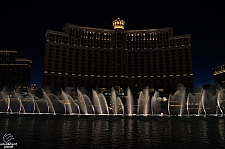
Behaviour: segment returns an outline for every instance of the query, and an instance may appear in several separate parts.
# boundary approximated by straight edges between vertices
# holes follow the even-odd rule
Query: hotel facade
[[[216,86],[220,86],[224,88],[225,86],[225,62],[221,64],[221,65],[214,68],[213,67],[213,72],[215,84]]]
[[[30,83],[31,70],[32,66],[32,62],[30,59],[26,58],[21,58],[20,56],[20,52],[16,50],[0,50],[0,88],[11,86],[12,87],[22,88],[26,88],[29,87]]]
[[[120,86],[133,86],[168,89],[176,89],[177,85],[181,84],[188,88],[193,88],[193,79],[191,53],[190,35],[185,35],[173,36],[173,28],[146,29],[140,30],[124,30],[125,21],[118,18],[112,22],[114,29],[103,29],[79,26],[66,23],[62,32],[47,30],[45,36],[46,37],[44,66],[43,79],[43,87],[52,86],[58,88],[63,88],[67,86],[80,87],[110,87],[119,85]]]

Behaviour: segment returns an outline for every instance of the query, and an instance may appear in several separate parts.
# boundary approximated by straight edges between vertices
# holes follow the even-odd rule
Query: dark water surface
[[[28,149],[37,148],[63,148],[67,149],[74,148],[178,148],[225,148],[225,117],[151,117],[135,116],[131,117],[125,116],[69,116],[59,115],[55,116],[47,115],[18,115],[14,114],[12,115],[0,114],[0,143],[4,143],[1,138],[5,133],[11,133],[15,139],[10,142],[15,142],[18,144],[13,148],[30,148]],[[4,148],[4,146],[0,146],[0,148]]]

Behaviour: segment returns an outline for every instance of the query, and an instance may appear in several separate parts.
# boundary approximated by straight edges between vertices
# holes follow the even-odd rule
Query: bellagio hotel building
[[[173,28],[169,27],[156,29],[128,30],[124,30],[125,21],[118,18],[112,22],[114,29],[103,29],[79,26],[66,23],[63,32],[48,30],[46,31],[45,60],[43,76],[43,87],[50,86],[58,88],[69,86],[80,87],[110,87],[119,85],[122,86],[134,86],[154,88],[171,89],[175,88],[180,84],[184,85],[187,88],[193,88],[193,81],[191,53],[190,35],[185,35],[173,36]]]

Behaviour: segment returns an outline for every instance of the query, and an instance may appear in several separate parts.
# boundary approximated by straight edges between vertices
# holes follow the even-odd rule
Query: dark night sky
[[[41,87],[44,57],[45,35],[46,29],[61,31],[66,22],[77,25],[100,28],[113,29],[112,25],[112,21],[118,17],[126,21],[125,25],[125,29],[147,29],[156,28],[173,27],[174,35],[191,34],[192,54],[194,80],[194,84],[197,88],[205,84],[214,84],[214,79],[212,73],[212,68],[219,65],[225,61],[225,37],[225,23],[224,19],[225,13],[223,1],[169,1],[152,0],[148,2],[144,0],[144,3],[133,3],[129,1],[125,2],[117,1],[97,1],[93,2],[85,1],[49,1],[13,1],[7,0],[1,1],[0,10],[0,49],[7,49],[20,50],[24,56],[30,58],[33,62],[31,82],[36,82]]]

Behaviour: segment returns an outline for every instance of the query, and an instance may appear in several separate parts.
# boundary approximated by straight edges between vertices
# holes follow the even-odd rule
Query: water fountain
[[[169,94],[167,107],[168,111],[169,116],[170,114],[170,103],[172,96],[172,94]]]
[[[85,101],[83,96],[79,89],[77,89],[77,100],[79,107],[80,105],[81,110],[84,114],[88,114],[86,103],[86,101]]]
[[[185,105],[186,101],[185,102],[186,96],[185,98],[186,94],[186,90],[183,86],[181,89],[182,95],[181,97],[181,101],[180,105],[181,103],[180,110],[179,116],[180,114],[180,116],[183,115]]]
[[[98,114],[103,114],[102,104],[98,95],[96,91],[92,89],[92,95],[93,93],[92,97],[93,95],[93,101],[94,107]]]
[[[81,111],[85,114],[95,114],[95,109],[90,99],[86,94],[82,94],[80,90],[78,88],[77,91],[77,98],[78,104],[80,107]]]
[[[60,97],[58,97],[54,94],[50,93],[46,93],[46,94],[50,100],[52,104],[52,106],[53,106],[56,113],[62,113],[66,114],[67,113],[67,109],[64,102],[62,101],[64,100],[60,100]],[[47,104],[47,102],[45,98],[44,100],[46,104],[47,105],[43,105],[48,107],[47,108],[48,110],[49,108]]]
[[[111,111],[114,115],[123,114],[124,114],[124,107],[123,103],[119,97],[118,98],[116,92],[114,88],[112,88],[111,91],[111,100],[110,104],[111,106],[110,107]]]
[[[193,115],[200,116],[203,112],[204,116],[212,114],[223,116],[224,108],[223,102],[224,98],[223,90],[218,91],[216,96],[209,94],[204,90],[196,94],[186,93],[185,88],[179,89],[173,94],[169,94],[168,97],[167,106],[163,108],[160,104],[164,101],[161,101],[160,92],[155,91],[150,99],[150,93],[148,88],[146,88],[141,91],[137,100],[137,105],[135,104],[131,90],[127,87],[127,95],[121,98],[113,87],[111,90],[111,96],[106,98],[102,93],[98,93],[96,90],[92,89],[92,97],[89,98],[86,94],[82,93],[78,88],[77,91],[77,96],[73,98],[68,94],[61,90],[61,94],[57,96],[51,93],[47,93],[42,89],[43,94],[42,98],[38,98],[28,90],[27,96],[23,97],[18,93],[14,91],[13,96],[9,93],[1,91],[0,106],[0,112],[11,113],[41,114],[45,113],[55,115],[59,114],[80,115],[125,115],[132,116],[136,115],[145,116],[174,116],[195,116]],[[108,107],[108,102],[106,101],[110,101],[110,105]],[[126,108],[124,108],[124,104],[126,104]]]
[[[6,112],[11,112],[12,114],[12,110],[10,106],[10,97],[8,96],[11,96],[7,94],[3,91],[1,91],[1,94],[3,98],[3,100],[6,104],[7,106]]]
[[[101,93],[98,94],[101,105],[102,108],[101,108],[104,114],[109,114],[109,109],[105,96]]]
[[[129,116],[133,115],[133,103],[134,105],[133,101],[133,97],[129,88],[128,86],[127,91],[127,101],[126,99],[127,111]]]
[[[139,111],[136,113],[140,114],[144,114],[142,115],[147,116],[149,113],[150,108],[149,105],[150,105],[149,102],[149,91],[147,87],[146,90],[145,88],[142,92],[141,90],[138,100],[138,107],[137,111]]]
[[[138,101],[138,105],[137,114],[139,114],[143,113],[143,92],[141,91],[139,95]]]
[[[117,115],[118,113],[118,104],[115,90],[114,89],[113,87],[111,90],[111,108],[114,115]]]
[[[218,91],[217,98],[217,106],[216,115],[218,110],[222,113],[220,114],[223,114],[223,112],[221,108],[220,101],[222,99],[223,95],[223,90],[219,90],[221,91]]]
[[[159,113],[160,105],[159,101],[157,100],[159,96],[159,94],[156,90],[151,100],[151,107],[152,115],[154,115],[154,113]]]
[[[36,110],[38,114],[39,112],[40,114],[40,111],[36,101],[34,98],[34,95],[29,91],[31,90],[27,89],[28,93],[28,95],[31,99],[33,103],[33,111],[31,112],[35,113]]]
[[[189,92],[187,99],[187,104],[185,105],[187,105],[186,109],[187,107],[187,111],[188,117],[190,113],[189,112],[189,107],[190,101],[189,103],[190,97],[189,98],[190,94]]]
[[[144,93],[143,91],[144,95],[143,98],[144,96],[143,102],[144,100],[144,107],[143,105],[144,109],[143,108],[144,112],[143,114],[146,116],[149,114],[149,91],[147,87],[145,90],[144,88]]]
[[[43,95],[46,100],[46,101],[48,108],[48,112],[50,108],[50,112],[54,114],[55,116],[55,113],[56,115],[55,110],[50,99],[47,95],[43,89],[42,88]]]
[[[70,114],[74,113],[72,111],[71,104],[70,100],[69,100],[67,95],[66,94],[62,89],[61,91],[61,97],[65,102],[64,103],[65,109],[67,109],[69,114]]]
[[[205,93],[206,95],[205,90],[203,90],[201,96],[199,103],[198,115],[200,115],[203,109],[204,114],[206,115],[205,103]]]
[[[72,114],[77,113],[80,115],[81,114],[80,111],[79,105],[76,103],[75,102],[71,96],[69,94],[65,93],[67,97],[68,98],[71,105]],[[77,108],[77,112],[76,110]]]
[[[117,96],[116,101],[118,104],[117,103],[119,110],[121,110],[123,115],[124,115],[124,106],[122,102],[120,97],[118,97]]]
[[[23,113],[26,113],[25,109],[21,100],[21,96],[18,92],[17,94],[15,90],[14,91],[15,96],[18,101],[20,106],[19,107],[19,113],[23,111]]]

